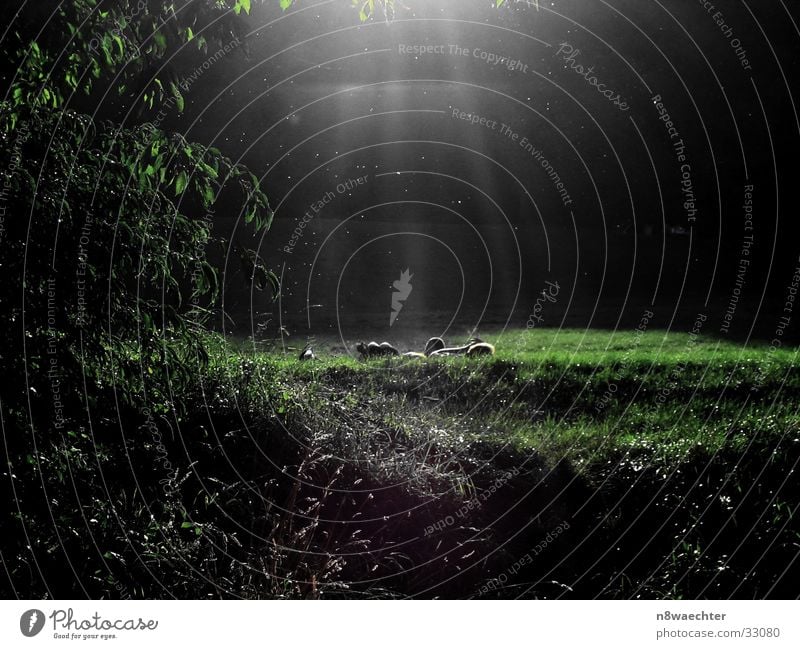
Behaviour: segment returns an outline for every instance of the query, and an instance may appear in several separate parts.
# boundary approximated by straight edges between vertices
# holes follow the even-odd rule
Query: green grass
[[[37,505],[23,519],[48,574],[62,574],[61,581],[46,586],[65,598],[87,583],[94,596],[118,597],[124,592],[139,597],[341,597],[796,597],[797,570],[790,571],[800,537],[796,514],[800,459],[800,379],[794,366],[796,349],[776,349],[652,331],[644,334],[541,330],[480,333],[498,347],[496,356],[485,358],[387,359],[364,362],[342,354],[340,345],[316,344],[319,361],[299,363],[294,352],[256,352],[209,334],[203,344],[209,360],[159,388],[169,399],[149,390],[151,423],[134,401],[117,414],[108,390],[96,387],[95,427],[89,432],[39,438],[37,461],[17,434],[17,492],[6,495],[7,511],[15,511],[12,496]],[[30,579],[25,536],[0,535],[0,548],[16,584]],[[498,592],[485,588],[567,521],[570,527]],[[69,494],[77,484],[86,511],[70,502],[57,510],[58,537],[50,520],[51,502],[38,495],[43,480],[50,494]],[[52,550],[66,541],[70,556],[82,558],[75,576],[59,570],[64,561]],[[48,589],[33,581],[28,594],[41,598]],[[118,415],[133,433],[123,441],[119,435]],[[86,519],[95,521],[91,541],[83,532]],[[102,481],[96,472],[97,458],[103,461]]]
[[[800,534],[795,517],[800,441],[800,379],[795,367],[796,350],[651,331],[644,334],[539,330],[480,334],[498,348],[490,358],[375,359],[367,362],[343,354],[341,344],[315,344],[318,360],[300,363],[293,352],[256,352],[209,339],[210,364],[202,374],[203,403],[211,404],[211,418],[224,434],[224,458],[241,457],[260,477],[270,498],[284,503],[290,518],[268,517],[263,522],[284,548],[302,547],[301,553],[254,547],[248,562],[266,552],[273,557],[273,574],[314,575],[326,596],[476,596],[663,597],[794,596],[795,578],[788,571]],[[565,521],[571,528],[498,594],[484,587]],[[244,494],[249,485],[226,473],[216,457],[205,465],[230,492]],[[204,531],[223,526],[212,511],[197,507],[190,515]],[[304,596],[304,585],[289,581],[285,597]],[[500,480],[501,487],[477,509],[466,507],[494,489]],[[253,441],[270,459],[265,465],[253,451]],[[301,488],[289,477],[296,474],[307,483]],[[311,547],[321,551],[297,563]],[[357,547],[369,560],[351,553]]]
[[[672,468],[694,453],[712,455],[721,449],[744,450],[752,436],[768,437],[778,443],[797,438],[800,419],[797,408],[800,380],[795,365],[797,348],[771,348],[763,342],[744,346],[729,341],[680,333],[553,330],[516,330],[482,336],[496,345],[497,355],[487,359],[446,358],[421,360],[385,359],[365,362],[321,348],[317,362],[299,362],[293,357],[273,353],[252,355],[255,366],[277,386],[304,386],[306,396],[346,390],[352,403],[367,411],[375,405],[372,420],[400,422],[424,413],[431,426],[448,432],[453,439],[477,439],[512,445],[521,450],[535,450],[553,463],[563,459],[586,470],[624,454]]]

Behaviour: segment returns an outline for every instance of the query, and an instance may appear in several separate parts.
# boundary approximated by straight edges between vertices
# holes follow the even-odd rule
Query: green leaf
[[[203,199],[205,207],[210,207],[214,203],[215,199],[215,194],[213,188],[208,184],[206,184],[203,189]]]
[[[287,9],[293,4],[293,0],[280,0],[280,7],[283,11]]]
[[[101,47],[103,52],[105,56],[106,64],[110,66],[113,64],[113,57],[112,53],[111,44],[112,40],[110,36],[106,34],[102,37]]]
[[[214,179],[218,179],[218,174],[216,170],[212,167],[206,163],[202,161],[198,161],[197,166],[209,176]]]
[[[201,271],[200,278],[203,280],[199,282],[199,288],[202,294],[210,292],[216,296],[218,285],[218,278],[217,273],[213,266],[204,261],[201,266]]]
[[[157,31],[152,36],[153,40],[157,45],[159,50],[163,52],[167,46],[167,40],[165,35],[159,31]]]
[[[122,39],[117,35],[115,34],[112,36],[114,41],[117,45],[119,49],[120,55],[120,57],[124,56],[124,47]]]
[[[185,171],[181,171],[177,178],[175,182],[175,192],[176,196],[182,194],[185,190],[188,184],[188,176]]]
[[[179,112],[183,112],[185,104],[184,99],[177,86],[174,82],[170,82],[170,87],[173,95],[176,101],[176,105]]]

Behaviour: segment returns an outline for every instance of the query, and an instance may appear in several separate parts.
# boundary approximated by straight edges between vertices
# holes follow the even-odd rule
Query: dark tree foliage
[[[14,2],[3,6],[11,24],[0,36],[3,63],[0,96],[0,308],[0,357],[4,378],[0,386],[4,448],[0,559],[14,582],[29,584],[31,597],[54,593],[37,575],[61,574],[67,593],[79,594],[86,575],[66,574],[58,547],[73,558],[86,553],[85,521],[73,511],[54,513],[63,494],[73,492],[94,506],[93,520],[107,526],[100,534],[107,548],[123,549],[132,543],[120,522],[120,511],[132,505],[133,486],[118,482],[113,498],[95,471],[100,465],[118,476],[125,465],[152,468],[155,443],[152,437],[133,441],[133,451],[114,437],[114,429],[139,430],[148,413],[178,417],[183,406],[178,395],[195,385],[207,357],[204,341],[216,304],[218,271],[205,253],[213,242],[214,214],[240,215],[256,230],[268,228],[273,214],[257,176],[216,150],[152,125],[152,116],[163,110],[182,111],[183,100],[171,61],[175,56],[206,58],[205,52],[231,42],[250,0],[198,0],[167,2],[152,0],[77,0],[57,3]],[[251,277],[259,286],[277,291],[275,278],[255,255],[249,254]],[[173,493],[160,504],[162,523],[174,520],[184,509]],[[138,507],[132,515],[148,517],[158,514]],[[162,492],[154,477],[149,499]]]
[[[271,216],[268,200],[255,175],[226,158],[223,153],[154,127],[143,119],[137,127],[95,118],[80,110],[79,92],[94,100],[113,89],[143,117],[166,103],[175,110],[182,110],[180,91],[167,62],[182,48],[197,47],[198,52],[231,39],[239,12],[250,10],[250,2],[240,0],[170,3],[136,0],[105,2],[83,0],[51,6],[22,4],[4,43],[6,94],[0,106],[0,154],[7,163],[2,170],[4,223],[2,264],[5,280],[0,291],[6,337],[0,348],[4,363],[16,374],[39,378],[49,362],[65,373],[78,367],[100,374],[113,364],[125,389],[143,389],[135,373],[153,374],[154,364],[171,360],[173,381],[184,367],[181,352],[197,357],[196,336],[206,322],[217,288],[217,273],[204,254],[212,239],[212,209],[236,210],[257,229],[269,227]],[[275,279],[261,267],[252,268],[264,283]],[[18,398],[6,395],[7,408]],[[184,345],[165,344],[173,340],[182,340]]]

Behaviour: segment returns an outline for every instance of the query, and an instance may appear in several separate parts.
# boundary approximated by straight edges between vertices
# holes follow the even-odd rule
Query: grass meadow
[[[194,380],[149,391],[149,411],[115,400],[113,384],[93,396],[94,427],[39,439],[39,448],[15,465],[17,516],[33,546],[14,545],[6,534],[2,553],[11,581],[25,585],[27,596],[156,597],[337,598],[657,598],[794,597],[800,530],[796,516],[800,451],[799,384],[795,349],[739,344],[696,335],[648,332],[517,330],[479,333],[498,347],[495,357],[359,360],[343,352],[341,343],[317,344],[317,361],[299,362],[296,350],[261,349],[209,337]]]
[[[388,523],[381,533],[361,531],[375,565],[343,581],[346,593],[355,584],[404,596],[640,597],[775,596],[788,586],[789,575],[775,574],[791,563],[800,539],[794,516],[800,427],[796,349],[740,344],[698,335],[645,331],[518,330],[481,333],[498,348],[491,358],[386,359],[363,362],[320,346],[316,362],[301,362],[274,352],[245,354],[253,386],[268,393],[249,397],[266,400],[277,427],[332,456],[358,479],[336,482],[345,494],[358,482],[378,504],[366,505]],[[571,527],[532,561],[505,575],[565,521]],[[242,375],[236,354],[217,366],[219,385]],[[345,532],[352,521],[336,514],[327,523]],[[314,486],[337,501],[322,479]]]

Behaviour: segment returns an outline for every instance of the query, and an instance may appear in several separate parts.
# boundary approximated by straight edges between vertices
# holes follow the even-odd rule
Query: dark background
[[[710,14],[699,1],[614,2],[559,1],[537,9],[520,4],[495,10],[490,2],[409,3],[391,22],[376,20],[362,25],[346,2],[298,3],[284,14],[272,3],[254,7],[241,47],[205,68],[188,87],[186,112],[168,117],[163,125],[218,147],[263,175],[276,215],[271,232],[254,244],[285,282],[280,304],[250,287],[233,263],[226,274],[225,308],[232,317],[227,329],[241,335],[276,336],[280,322],[295,336],[334,334],[399,338],[406,331],[453,325],[453,332],[499,324],[524,325],[546,280],[559,282],[560,297],[546,309],[545,326],[636,326],[643,310],[653,304],[657,326],[686,328],[700,311],[711,315],[703,333],[718,334],[737,279],[744,232],[743,185],[754,185],[754,244],[729,336],[772,338],[798,256],[795,175],[798,127],[796,87],[798,19],[797,4],[720,2]],[[566,208],[545,172],[526,151],[499,132],[452,118],[454,107],[504,123],[541,149],[568,188],[573,203]],[[686,146],[697,210],[693,224],[682,206],[680,166],[651,98],[660,94]],[[555,55],[563,40],[581,50],[577,60],[630,104],[622,113]],[[388,327],[393,283],[407,267],[413,274],[413,290],[393,328]],[[283,250],[304,213],[328,191],[336,196],[310,223],[290,255]],[[218,209],[218,234],[225,240],[249,238],[238,214],[228,212]],[[399,54],[400,44],[459,45],[469,56]],[[473,57],[474,48],[523,61],[528,71],[511,71]],[[366,184],[340,195],[337,183],[367,175]],[[730,43],[738,37],[752,69],[745,70]],[[720,10],[734,34],[728,39],[711,15]],[[197,66],[196,54],[179,75],[190,75]]]

